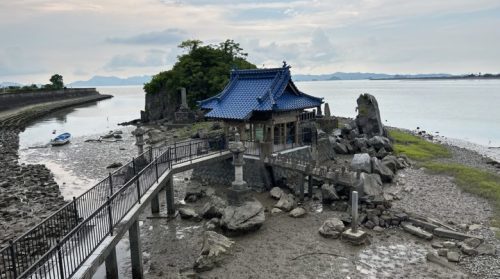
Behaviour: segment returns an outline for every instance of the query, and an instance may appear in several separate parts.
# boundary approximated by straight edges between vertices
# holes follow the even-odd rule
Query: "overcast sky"
[[[500,72],[500,0],[451,0],[447,1],[425,0],[412,1],[404,0],[323,0],[301,1],[267,0],[80,0],[0,0],[0,82],[5,81],[46,83],[52,73],[62,74],[67,82],[87,79],[95,75],[114,75],[122,77],[155,73],[171,68],[179,52],[177,46],[183,39],[199,39],[207,43],[217,43],[229,38],[239,42],[249,55],[248,59],[259,66],[272,67],[279,66],[284,59],[291,65],[294,73],[315,74],[345,71],[400,73],[441,73]]]

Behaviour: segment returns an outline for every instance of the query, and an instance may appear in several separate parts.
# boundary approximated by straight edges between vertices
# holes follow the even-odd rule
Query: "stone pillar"
[[[179,89],[181,90],[181,107],[179,108],[184,109],[188,109],[187,99],[186,88],[182,87],[184,88]]]
[[[322,115],[321,106],[321,105],[317,107],[317,112],[316,116],[321,116]]]
[[[167,214],[170,216],[175,215],[174,197],[173,182],[173,177],[170,177],[167,182],[166,189],[165,187],[166,196]]]
[[[140,229],[138,220],[135,220],[129,229],[130,252],[131,254],[132,278],[136,279],[140,279],[144,278],[143,275],[142,247],[140,235]]]
[[[154,214],[158,214],[160,211],[159,195],[157,193],[156,195],[152,197],[151,204],[151,213]]]
[[[235,168],[235,177],[230,188],[227,193],[228,201],[230,205],[241,205],[245,201],[249,191],[247,184],[243,179],[243,170],[244,160],[243,155],[246,149],[243,143],[240,139],[240,134],[236,133],[234,142],[230,142],[229,146],[229,150],[233,153],[233,164]]]
[[[326,103],[324,105],[324,116],[328,118],[331,117],[331,113],[330,110],[329,105],[330,104]]]
[[[118,274],[118,270],[116,254],[116,247],[112,247],[110,254],[107,256],[105,260],[106,276],[107,279],[117,279],[119,278]]]
[[[137,146],[138,150],[138,155],[140,155],[144,152],[143,147],[145,143],[144,142],[143,135],[145,134],[145,130],[141,127],[137,127],[134,132],[135,138],[136,136],[136,141],[135,145]]]

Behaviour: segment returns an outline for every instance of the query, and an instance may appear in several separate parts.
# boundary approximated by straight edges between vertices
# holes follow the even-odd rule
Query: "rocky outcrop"
[[[145,110],[141,112],[141,120],[144,122],[148,122],[160,120],[174,120],[175,116],[175,113],[179,107],[180,103],[180,95],[163,88],[160,91],[153,94],[146,94],[145,103]]]
[[[357,108],[358,114],[356,118],[356,124],[358,128],[360,133],[367,135],[369,139],[370,138],[377,135],[382,136],[384,132],[377,101],[374,96],[366,93],[359,96],[357,100]]]

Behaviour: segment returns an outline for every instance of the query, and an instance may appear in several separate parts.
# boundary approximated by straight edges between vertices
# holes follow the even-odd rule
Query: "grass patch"
[[[449,163],[437,162],[435,159],[451,157],[451,152],[444,146],[439,144],[433,143],[404,131],[396,130],[390,130],[389,135],[394,141],[394,150],[396,154],[405,154],[410,158],[417,161],[419,165],[423,166],[430,172],[436,174],[445,174],[454,177],[456,184],[465,191],[482,197],[490,201],[495,208],[492,225],[496,227],[500,227],[500,176],[475,168],[455,163]],[[500,240],[500,231],[498,231],[495,236]]]
[[[459,186],[464,190],[482,197],[491,201],[492,201],[495,207],[495,217],[493,222],[496,227],[500,226],[500,176],[471,167],[465,166],[460,164],[433,162],[428,162],[423,164],[423,166],[433,173],[442,173],[450,175],[454,177],[457,184]]]
[[[451,155],[450,151],[445,147],[439,144],[436,144],[409,133],[397,130],[389,130],[389,135],[394,141],[394,150],[396,154],[405,154],[410,158],[419,161],[424,161],[439,158],[446,157],[450,157]]]

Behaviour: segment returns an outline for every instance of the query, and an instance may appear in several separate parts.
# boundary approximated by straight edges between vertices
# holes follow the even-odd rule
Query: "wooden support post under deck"
[[[140,236],[140,232],[139,221],[135,220],[129,229],[130,250],[131,256],[132,278],[136,279],[140,279],[144,278],[143,272],[142,249],[142,245]]]
[[[118,274],[118,270],[116,254],[116,247],[113,247],[108,255],[105,260],[106,276],[107,279],[117,279],[119,278]]]
[[[167,214],[170,215],[170,216],[175,214],[174,198],[173,181],[173,177],[171,177],[168,181],[165,190],[166,194]]]

